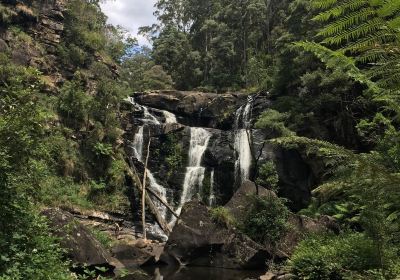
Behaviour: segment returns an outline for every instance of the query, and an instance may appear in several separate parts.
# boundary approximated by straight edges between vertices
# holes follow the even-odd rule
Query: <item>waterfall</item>
[[[134,137],[133,143],[132,144],[133,156],[138,160],[144,164],[143,152],[144,136],[144,128],[149,127],[148,125],[159,125],[161,124],[156,117],[149,112],[148,108],[144,106],[138,105],[134,102],[133,98],[127,99],[133,104],[140,107],[144,113],[144,117],[142,120],[144,124],[140,126],[137,132]],[[151,170],[147,169],[147,175],[149,187],[165,200],[167,201],[167,193],[166,188],[159,184],[152,173]],[[158,200],[154,200],[154,203],[160,212],[160,213],[165,220],[167,215],[167,210],[165,206],[160,202]]]
[[[214,169],[212,169],[210,177],[210,183],[209,198],[208,202],[210,207],[212,207],[214,204],[215,206],[216,200],[214,192]]]
[[[188,165],[186,168],[186,170],[180,202],[176,212],[180,214],[181,211],[184,204],[190,200],[195,192],[195,191],[199,191],[202,186],[205,171],[205,167],[202,167],[201,164],[202,158],[207,148],[211,135],[208,131],[202,128],[196,128],[190,127],[190,135],[191,133],[190,143]]]
[[[235,132],[234,146],[235,152],[239,155],[235,163],[235,170],[236,182],[241,183],[247,179],[249,179],[251,163],[252,163],[252,158],[249,137],[248,132],[251,127],[251,119],[252,99],[249,95],[246,105],[241,106],[236,112],[235,127],[234,126]]]
[[[138,132],[135,134],[133,143],[132,145],[134,157],[140,161],[141,162],[142,162],[143,152],[143,142],[144,136],[143,134],[144,130],[144,126],[140,126],[142,127],[139,127]]]
[[[176,123],[177,123],[177,119],[175,115],[173,113],[163,110],[165,111],[162,111],[164,115],[165,119],[165,123],[171,123],[169,124]]]

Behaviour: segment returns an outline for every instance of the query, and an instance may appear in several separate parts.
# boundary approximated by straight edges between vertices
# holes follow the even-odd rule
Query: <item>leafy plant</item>
[[[312,236],[308,237],[299,244],[288,263],[291,270],[299,279],[349,279],[382,279],[380,278],[368,278],[367,274],[371,274],[381,269],[379,253],[375,249],[373,240],[361,233],[346,232],[339,235],[332,235]],[[386,267],[389,271],[396,268],[394,264],[390,264]],[[397,273],[395,271],[387,273]],[[383,277],[384,274],[378,273]]]
[[[259,185],[264,186],[269,189],[277,192],[277,188],[279,179],[278,174],[276,170],[276,167],[273,161],[268,161],[260,166],[259,169],[258,173],[258,177],[255,182]]]
[[[242,228],[245,233],[257,242],[274,246],[281,238],[285,234],[289,227],[287,221],[290,213],[288,209],[285,205],[282,199],[270,195],[268,196],[259,196],[255,195],[251,197],[252,201],[251,207],[248,212],[245,219],[244,219]]]
[[[228,227],[234,225],[235,225],[236,222],[235,221],[228,210],[222,206],[218,206],[218,207],[213,208],[210,210],[210,214],[213,221],[218,224],[223,226]]]

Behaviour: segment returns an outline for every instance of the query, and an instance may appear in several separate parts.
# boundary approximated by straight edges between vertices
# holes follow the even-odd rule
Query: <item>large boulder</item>
[[[262,268],[266,266],[266,260],[270,259],[272,255],[268,250],[245,235],[233,228],[214,223],[210,217],[209,210],[206,206],[195,200],[185,204],[178,221],[169,237],[169,239],[165,246],[161,260],[172,265],[204,266],[234,269],[241,269]]]
[[[76,220],[73,215],[60,209],[51,208],[43,211],[42,213],[48,220],[49,225],[52,232],[56,237],[60,238],[60,245],[67,250],[67,256],[73,263],[77,264],[93,266],[103,266],[112,268],[114,262],[111,256],[99,242],[93,236],[87,228]]]
[[[217,204],[224,204],[232,197],[235,191],[235,161],[236,163],[235,151],[233,145],[233,134],[231,131],[227,131],[214,129],[210,129],[212,136],[210,140],[206,151],[203,158],[203,165],[207,167],[207,171],[203,183],[204,187],[208,185],[213,187],[213,193],[217,200]]]
[[[127,268],[133,268],[141,266],[156,264],[156,260],[155,255],[143,249],[133,245],[125,244],[119,244],[112,248],[112,253],[113,257],[119,261]]]
[[[300,150],[293,148],[286,148],[273,145],[269,143],[265,143],[266,140],[276,137],[277,135],[270,131],[253,130],[253,150],[259,155],[259,165],[272,160],[275,164],[279,180],[278,184],[279,190],[278,196],[289,199],[289,208],[294,211],[298,211],[308,206],[311,200],[312,195],[311,192],[318,184],[322,179],[321,162],[311,159],[313,158],[308,157]]]
[[[248,210],[251,206],[251,201],[250,196],[258,193],[259,196],[271,196],[276,197],[275,193],[262,187],[256,187],[255,183],[248,180],[242,183],[242,184],[229,201],[225,206],[225,207],[237,221],[242,221],[244,220]]]

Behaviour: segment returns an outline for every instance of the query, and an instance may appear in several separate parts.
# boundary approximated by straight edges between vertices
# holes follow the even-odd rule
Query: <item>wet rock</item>
[[[234,218],[239,221],[243,221],[245,218],[247,212],[251,206],[251,201],[250,196],[257,194],[257,188],[254,182],[249,181],[245,181],[236,192],[229,202],[225,206],[229,211]],[[262,187],[258,187],[258,195],[263,196],[271,196],[276,197],[275,193],[266,189]]]
[[[288,280],[295,279],[295,275],[291,274],[286,274],[279,276],[275,279],[280,280]]]
[[[266,139],[270,139],[276,136],[271,132],[263,132],[259,130],[254,130],[253,133],[254,140],[253,149],[262,156],[259,157],[259,166],[268,161],[273,161],[275,164],[277,173],[279,177],[278,188],[279,186],[279,196],[286,198],[290,201],[288,205],[292,211],[298,211],[308,206],[311,199],[311,192],[318,184],[320,176],[316,172],[315,168],[310,163],[311,161],[305,159],[299,150],[291,149],[287,149],[269,144],[262,144]]]
[[[145,247],[140,248],[133,245],[122,244],[115,246],[112,250],[112,256],[120,262],[127,268],[137,267],[147,265],[152,265],[156,263],[156,260],[154,255],[142,249]]]
[[[177,114],[181,123],[186,125],[228,129],[232,127],[234,115],[237,108],[245,102],[247,95],[238,93],[221,94],[190,91],[187,92],[170,90],[171,91],[155,91],[135,94],[135,99],[139,104],[155,108],[169,111]]]
[[[8,46],[6,42],[2,39],[0,39],[0,52],[7,52],[8,50]]]
[[[105,249],[93,236],[88,229],[77,221],[70,213],[57,209],[46,209],[41,213],[48,219],[50,228],[53,234],[61,239],[60,243],[62,247],[66,249],[68,258],[72,260],[73,263],[80,264],[86,264],[90,266],[95,265],[100,266],[113,267],[113,261],[109,253]]]
[[[161,260],[170,264],[194,266],[204,266],[237,269],[263,268],[266,264],[265,261],[273,256],[264,247],[251,240],[250,238],[234,229],[215,224],[210,217],[208,208],[197,201],[191,201],[184,206],[180,218],[174,228],[165,247]]]
[[[211,172],[214,171],[213,190],[218,204],[224,204],[231,198],[235,191],[235,160],[236,162],[234,146],[232,146],[233,140],[233,135],[231,131],[226,131],[214,129],[209,131],[213,134],[203,158],[203,164],[208,167],[208,174],[204,181],[211,180]]]
[[[270,271],[269,270],[266,274],[259,277],[259,280],[273,280],[277,279],[277,275],[274,273]]]

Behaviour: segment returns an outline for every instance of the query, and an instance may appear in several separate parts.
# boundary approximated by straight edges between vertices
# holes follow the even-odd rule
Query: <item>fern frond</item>
[[[397,32],[399,32],[400,26],[400,16],[396,17],[388,21],[388,23],[387,23],[390,28],[394,30],[397,30]]]
[[[345,30],[342,32],[334,36],[330,37],[327,38],[323,40],[323,43],[330,45],[340,45],[346,42],[350,42],[354,40],[356,40],[363,36],[365,36],[374,32],[378,31],[384,23],[382,19],[378,18],[375,18],[369,22],[366,22],[359,25],[355,27]]]
[[[327,9],[331,7],[337,3],[337,0],[313,0],[312,2],[312,6],[317,9]]]
[[[378,14],[383,17],[387,17],[395,15],[399,12],[400,12],[400,1],[396,0],[385,0],[383,4],[378,10]]]
[[[357,41],[350,43],[341,49],[345,52],[348,51],[353,53],[358,52],[363,52],[367,51],[371,49],[381,50],[381,46],[387,43],[388,42],[393,42],[396,38],[394,34],[391,33],[386,30],[381,30],[367,35],[363,37]]]
[[[356,57],[356,61],[363,64],[368,63],[380,61],[383,62],[387,61],[389,59],[387,53],[383,50],[379,48],[372,48]],[[361,49],[365,50],[365,46]]]
[[[304,41],[302,42],[298,42],[294,44],[296,46],[313,53],[323,62],[325,63],[328,68],[333,69],[337,69],[339,68],[351,78],[358,82],[367,86],[371,91],[374,94],[381,92],[381,89],[372,81],[359,69],[355,66],[355,62],[352,58],[345,56],[342,52],[338,51],[333,51],[320,44],[313,42]]]
[[[321,13],[314,17],[313,20],[323,22],[336,18],[344,14],[348,11],[353,11],[357,10],[361,8],[367,4],[367,0],[350,0],[345,3],[335,7],[331,8],[331,9]]]
[[[360,23],[364,22],[368,19],[376,14],[376,12],[372,9],[369,6],[358,11],[349,14],[335,21],[319,31],[317,35],[324,36],[329,36],[342,32],[348,28],[355,25],[359,25]]]
[[[332,200],[343,192],[344,189],[347,184],[343,181],[339,180],[337,181],[333,181],[322,184],[312,191],[312,195],[318,198],[319,202],[321,203],[325,203]]]

